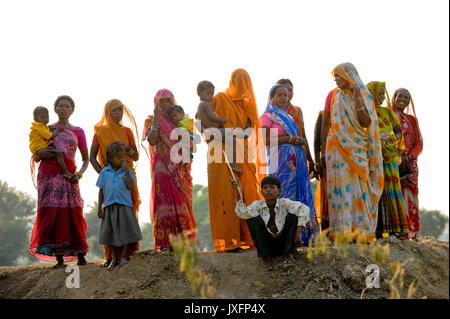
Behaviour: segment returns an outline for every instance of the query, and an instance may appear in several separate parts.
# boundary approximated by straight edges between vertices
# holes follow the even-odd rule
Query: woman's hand
[[[361,92],[361,91],[360,87],[356,84],[354,84],[349,87],[350,92],[352,92],[353,96],[356,97],[360,96]]]
[[[241,185],[240,180],[237,181],[230,177],[229,180],[232,185],[233,189],[238,190],[238,188],[241,188]]]
[[[315,177],[317,177],[317,173],[315,167],[315,163],[313,162],[309,162],[309,178],[311,179]]]
[[[79,174],[75,173],[69,181],[71,182],[69,183],[76,184],[79,182],[80,176]]]
[[[154,109],[154,122],[159,120],[159,119],[161,112],[161,107],[158,105],[156,105]]]
[[[51,159],[56,157],[56,150],[52,148],[47,148],[49,147],[39,150],[36,154],[38,160],[44,160]]]
[[[297,136],[291,136],[290,141],[288,141],[292,144],[301,146],[305,145],[306,141],[305,139]]]

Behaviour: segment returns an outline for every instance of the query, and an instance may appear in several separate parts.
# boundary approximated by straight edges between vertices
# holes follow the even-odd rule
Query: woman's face
[[[402,90],[398,92],[395,99],[395,104],[397,108],[403,111],[409,104],[410,102],[410,96],[409,92],[405,90]]]
[[[291,84],[287,83],[282,85],[287,88],[288,92],[288,104],[290,103],[293,97],[293,86]]]
[[[378,97],[377,95],[377,100],[380,106],[384,101],[385,99],[385,92],[386,94],[385,87],[382,87],[380,91]]]
[[[335,81],[337,85],[341,90],[348,89],[350,87],[350,83],[346,80],[337,74],[335,74]]]
[[[271,100],[272,100],[273,104],[280,108],[286,106],[289,100],[289,96],[288,89],[284,87],[278,87],[276,90],[274,95]]]
[[[171,106],[173,106],[171,99],[168,97],[164,97],[159,100],[159,106],[163,109],[167,111]]]
[[[60,120],[64,119],[68,119],[72,114],[73,113],[73,109],[70,102],[67,100],[60,100],[56,106],[55,108],[55,112],[56,112]]]
[[[111,110],[110,114],[115,123],[119,124],[123,117],[123,106],[121,106],[116,108],[112,110]]]

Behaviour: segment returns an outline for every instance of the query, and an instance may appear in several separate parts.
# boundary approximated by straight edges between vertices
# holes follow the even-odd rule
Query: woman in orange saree
[[[192,199],[192,191],[193,189],[190,164],[184,165],[182,162],[178,163],[173,162],[171,158],[171,148],[178,143],[178,139],[172,140],[171,135],[172,130],[177,129],[177,125],[172,123],[166,111],[176,104],[176,102],[172,92],[166,89],[161,89],[156,94],[154,98],[154,115],[149,115],[144,124],[143,140],[147,140],[150,145],[152,186],[150,205],[150,215],[153,228],[153,232],[155,247],[156,251],[165,250],[173,250],[169,239],[170,235],[176,235],[180,234],[185,237],[197,241],[197,228],[194,213]]]
[[[133,163],[139,159],[139,153],[136,146],[136,139],[138,139],[137,127],[133,116],[129,109],[118,99],[111,99],[105,105],[102,119],[94,126],[94,135],[90,152],[90,161],[95,170],[99,173],[105,165],[106,149],[109,144],[116,141],[120,141],[128,145],[127,154],[127,163],[129,167],[133,172],[136,178],[136,171]],[[141,202],[139,194],[137,181],[131,191],[133,208],[138,219],[139,206]],[[103,245],[105,262],[103,266],[107,267],[111,261],[111,245]],[[139,250],[139,241],[133,245],[128,246],[127,255],[128,259],[134,252]],[[125,115],[125,119],[129,125],[133,128],[134,132],[129,128],[123,125],[123,115]]]
[[[224,91],[216,94],[211,104],[218,117],[226,117],[225,128],[231,128],[252,129],[250,138],[244,139],[236,151],[236,158],[244,159],[237,163],[244,171],[238,175],[242,185],[243,200],[246,205],[250,205],[253,201],[262,199],[260,192],[260,183],[266,172],[265,152],[259,117],[250,76],[244,69],[236,69],[231,76],[229,87]],[[232,176],[222,154],[214,154],[218,150],[225,150],[225,142],[215,139],[208,142],[208,184],[210,219],[212,237],[216,252],[237,251],[254,247],[246,222],[238,217],[235,213],[235,204],[236,192],[227,181]],[[219,159],[217,161],[213,160],[213,156]]]
[[[350,63],[344,63],[337,66],[332,73],[338,86],[332,93],[330,111],[324,111],[324,118],[322,128],[322,159],[326,165],[327,189],[330,230],[330,239],[334,238],[336,234],[358,232],[364,241],[371,242],[374,238],[377,224],[378,212],[378,203],[384,188],[383,161],[377,115],[372,97],[364,84],[361,80],[355,67]],[[326,150],[323,149],[326,144]]]

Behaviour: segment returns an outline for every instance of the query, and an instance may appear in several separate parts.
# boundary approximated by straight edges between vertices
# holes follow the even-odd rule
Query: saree
[[[327,138],[326,152],[327,190],[330,225],[330,239],[334,239],[336,233],[347,233],[358,231],[363,240],[369,243],[373,240],[377,224],[378,210],[378,203],[382,193],[384,185],[382,154],[377,116],[372,97],[360,78],[356,69],[351,63],[345,63],[338,65],[331,74],[338,74],[352,85],[356,85],[360,88],[362,97],[368,110],[371,121],[369,127],[365,128],[359,123],[356,112],[356,103],[352,93],[348,90],[335,89],[331,98],[330,113],[331,128]]]
[[[253,88],[249,74],[244,69],[237,69],[232,73],[228,88],[223,92],[217,93],[210,104],[218,117],[224,116],[227,121],[223,127],[245,129],[247,121],[251,122],[252,133],[249,138],[242,141],[241,146],[237,152],[243,157],[242,163],[237,163],[244,171],[237,176],[241,181],[244,205],[250,205],[253,201],[262,199],[260,192],[260,183],[265,174],[265,159],[263,139],[260,130],[260,123]],[[225,143],[216,139],[208,141],[208,168],[207,166],[210,221],[212,238],[216,252],[223,252],[239,248],[246,249],[254,247],[246,222],[235,214],[236,192],[229,181],[231,174],[224,158],[223,154],[218,155],[213,152],[217,150],[225,150]],[[220,159],[214,162],[215,157]]]
[[[152,182],[150,206],[150,216],[153,227],[153,232],[155,248],[158,252],[162,249],[172,249],[169,238],[171,234],[175,236],[180,234],[190,239],[197,241],[197,228],[194,213],[192,199],[192,191],[193,189],[190,165],[183,165],[172,162],[170,156],[171,148],[179,141],[170,139],[170,133],[178,127],[171,122],[165,110],[161,108],[161,114],[159,120],[159,137],[157,143],[149,148],[151,160],[150,166]],[[155,108],[159,103],[161,98],[170,98],[172,104],[177,104],[173,95],[168,89],[161,89],[155,94],[154,101]],[[152,115],[145,120],[143,134],[143,140],[145,140],[152,127],[154,116]]]
[[[110,99],[105,105],[102,119],[94,126],[94,137],[93,144],[97,144],[99,147],[99,151],[97,156],[99,164],[102,168],[105,166],[106,158],[106,152],[107,146],[113,142],[118,141],[122,142],[129,146],[136,146],[135,142],[138,137],[137,127],[133,116],[130,110],[118,99]],[[139,193],[135,166],[132,159],[127,155],[126,160],[128,166],[132,171],[136,179],[136,181],[131,192],[133,208],[137,219],[138,219],[139,206],[141,202]],[[111,116],[111,112],[121,106],[122,106],[125,117],[134,130],[134,132],[127,127],[123,126],[123,120],[118,124],[114,122]],[[135,251],[139,251],[139,242],[138,242],[128,246],[127,253],[127,257],[130,257]],[[111,259],[111,246],[107,245],[103,245],[105,259]]]
[[[405,208],[407,215],[409,230],[410,231],[409,236],[415,238],[420,229],[419,207],[418,196],[418,177],[419,171],[417,161],[418,163],[418,157],[421,153],[423,148],[423,141],[416,114],[413,100],[411,96],[411,102],[412,108],[408,105],[405,110],[401,110],[396,106],[395,101],[397,94],[402,90],[408,90],[404,89],[398,89],[393,95],[391,105],[392,109],[398,118],[400,122],[404,138],[405,148],[401,153],[402,158],[408,155],[411,155],[412,159],[406,166],[410,175],[401,179],[401,185]]]
[[[304,245],[308,245],[310,241],[319,230],[319,228],[313,225],[317,225],[314,201],[309,180],[309,174],[307,166],[305,152],[301,146],[288,143],[284,143],[276,146],[267,147],[267,151],[269,160],[268,171],[268,175],[277,177],[281,183],[281,191],[280,198],[289,198],[290,200],[302,202],[310,208],[310,220],[306,226],[306,230],[302,229],[301,234],[302,241]],[[269,97],[266,109],[262,116],[268,118],[283,128],[287,135],[298,136],[298,128],[292,117],[285,112],[286,107],[280,108],[273,104],[269,93]],[[270,92],[274,90],[281,85],[275,85]]]
[[[43,261],[56,261],[56,254],[62,254],[65,261],[77,259],[78,254],[86,254],[89,249],[86,240],[86,232],[87,226],[83,216],[83,200],[80,195],[79,184],[73,184],[63,177],[62,171],[55,158],[47,160],[41,160],[38,170],[37,182],[38,192],[37,215],[31,235],[29,250],[35,257]],[[66,167],[73,174],[76,170],[75,155],[78,147],[82,150],[87,148],[84,133],[81,128],[76,127],[71,129],[67,128],[57,134],[53,140],[53,144],[56,149],[62,152]],[[53,132],[59,124],[57,123],[48,127]]]
[[[380,199],[378,213],[378,223],[376,233],[377,237],[386,237],[389,235],[395,235],[400,238],[407,238],[409,231],[400,183],[399,166],[401,162],[400,151],[404,149],[403,135],[397,136],[394,131],[394,128],[401,132],[400,124],[397,118],[390,108],[381,106],[378,100],[378,97],[382,89],[385,88],[385,82],[372,81],[366,85],[374,100],[375,107],[377,112],[382,149],[384,173],[384,190]],[[386,90],[388,106],[390,105],[389,96]]]

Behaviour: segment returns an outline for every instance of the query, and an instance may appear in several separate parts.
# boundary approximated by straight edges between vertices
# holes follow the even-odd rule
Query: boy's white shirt
[[[284,229],[285,219],[288,213],[295,214],[298,218],[298,226],[306,226],[310,219],[310,208],[304,204],[298,201],[293,201],[286,198],[278,198],[274,209],[275,213],[275,223],[278,229],[278,233],[274,235],[270,229],[267,230],[273,235],[276,236]],[[243,219],[247,219],[261,216],[267,228],[267,225],[270,218],[270,211],[265,200],[256,200],[248,206],[243,203],[242,199],[236,200],[235,212],[237,216]]]

